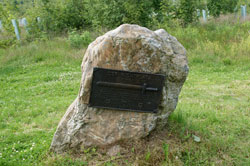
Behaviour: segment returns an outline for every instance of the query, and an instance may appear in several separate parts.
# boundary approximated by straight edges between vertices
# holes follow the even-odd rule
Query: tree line
[[[150,28],[158,24],[164,23],[169,25],[176,24],[183,26],[190,24],[196,23],[198,20],[197,10],[201,10],[204,9],[209,10],[210,15],[217,17],[221,14],[231,13],[238,10],[240,4],[245,4],[250,5],[249,0],[170,0],[0,0],[0,19],[6,27],[6,29],[10,28],[8,21],[14,18],[21,17],[26,17],[28,21],[31,30],[35,31],[56,32],[60,32],[67,31],[71,29],[96,28],[113,28],[125,23],[137,24]],[[41,18],[41,21],[38,26],[37,17]]]

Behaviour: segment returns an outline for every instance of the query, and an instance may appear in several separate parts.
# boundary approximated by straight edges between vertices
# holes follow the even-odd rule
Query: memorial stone
[[[167,123],[168,117],[176,108],[179,94],[188,74],[189,71],[185,48],[172,36],[162,29],[156,31],[152,31],[146,28],[136,25],[124,24],[113,30],[99,37],[89,45],[85,53],[82,63],[82,76],[79,93],[75,100],[68,109],[59,124],[53,138],[51,146],[51,150],[55,152],[62,153],[69,150],[91,147],[109,147],[107,146],[119,147],[119,141],[129,141],[146,137],[155,129],[162,129]],[[100,107],[92,107],[91,102],[99,97],[104,101]],[[152,108],[158,107],[156,112],[152,111],[143,105],[152,102],[158,101],[159,96],[159,101]],[[116,109],[117,105],[112,105],[114,101],[123,102],[124,95],[129,99],[125,101],[130,103],[118,105],[121,109]],[[141,104],[129,107],[125,105],[135,103],[144,98],[146,94],[147,98]],[[97,68],[100,71],[106,70],[102,73],[97,73],[98,80],[95,74]],[[106,101],[111,108],[102,108]],[[111,154],[119,148],[111,148]],[[95,93],[94,98],[91,98],[91,93]],[[136,73],[140,74],[134,80]],[[110,87],[114,89],[110,94]],[[112,75],[106,78],[107,73]],[[129,101],[130,98],[136,101]],[[154,81],[150,81],[152,76]],[[104,91],[108,90],[108,95]],[[149,92],[153,94],[147,96]],[[101,95],[105,95],[104,99]],[[137,95],[134,99],[133,95]],[[143,110],[138,112],[137,110]]]

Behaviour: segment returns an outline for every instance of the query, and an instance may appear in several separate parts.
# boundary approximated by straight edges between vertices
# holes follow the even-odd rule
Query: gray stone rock
[[[114,145],[116,146],[112,146],[112,147],[108,149],[107,154],[110,156],[114,156],[119,155],[117,154],[121,152],[121,148],[120,145]]]
[[[83,147],[98,146],[103,147],[109,145],[113,145],[120,141],[143,138],[156,128],[164,127],[170,114],[175,110],[178,100],[178,96],[185,81],[188,74],[188,66],[185,48],[172,36],[168,34],[165,30],[161,29],[154,32],[146,28],[135,25],[124,24],[100,37],[90,44],[86,52],[82,62],[82,76],[79,94],[75,100],[68,109],[64,116],[61,120],[54,135],[51,146],[51,150],[55,152],[61,153],[73,148]],[[162,95],[161,105],[157,114],[130,112],[116,110],[112,110],[92,108],[87,106],[90,94],[93,67],[99,67],[112,69],[165,74],[166,78],[165,84]]]

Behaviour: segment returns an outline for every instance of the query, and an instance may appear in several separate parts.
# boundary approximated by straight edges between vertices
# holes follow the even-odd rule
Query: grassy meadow
[[[169,33],[175,36],[187,49],[190,71],[188,78],[182,89],[177,108],[170,118],[167,127],[162,131],[156,131],[150,136],[141,141],[122,145],[124,152],[114,157],[109,157],[98,148],[84,149],[80,152],[61,155],[56,155],[48,151],[53,135],[60,120],[68,107],[78,94],[81,76],[81,62],[86,48],[78,49],[72,48],[64,37],[43,41],[36,41],[5,49],[0,49],[0,166],[35,165],[101,165],[108,166],[131,165],[150,166],[159,165],[226,166],[250,166],[250,23],[221,23],[211,22],[211,23],[184,28],[166,28]]]

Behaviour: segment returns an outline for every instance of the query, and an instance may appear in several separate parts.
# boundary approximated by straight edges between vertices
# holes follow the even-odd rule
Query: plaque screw
[[[144,94],[147,86],[146,82],[145,84],[144,82],[142,90],[142,94]]]

